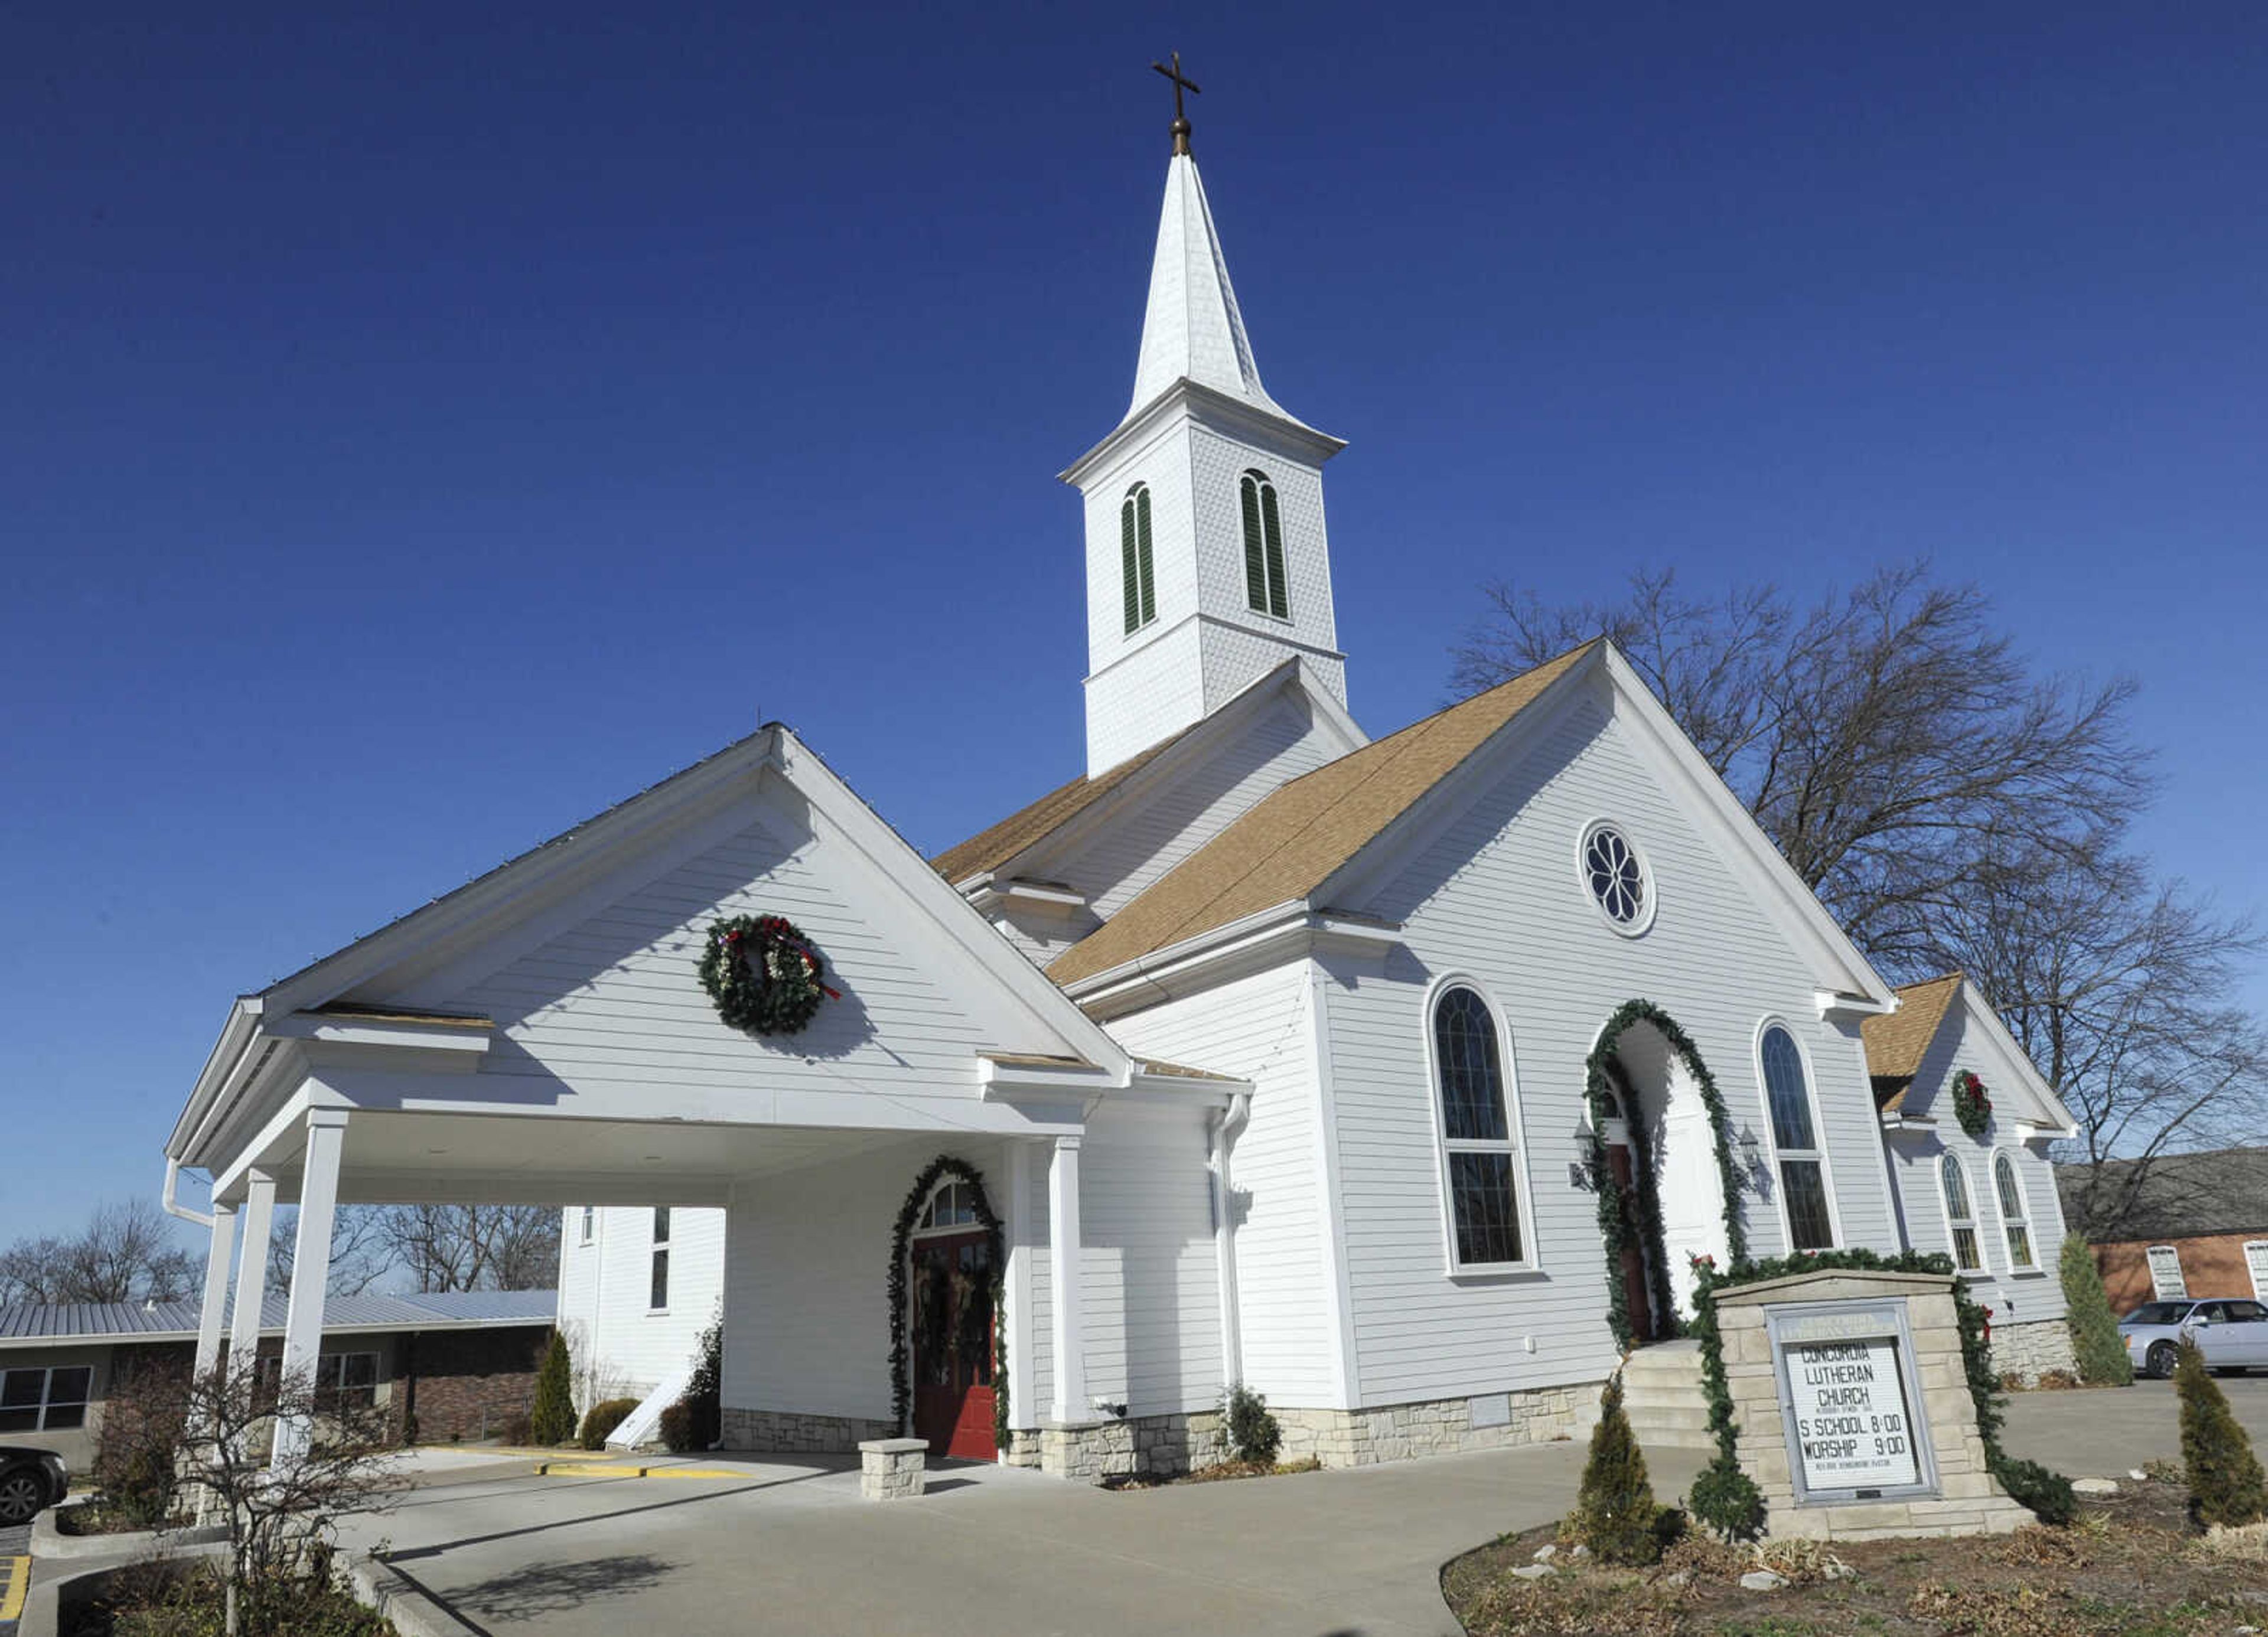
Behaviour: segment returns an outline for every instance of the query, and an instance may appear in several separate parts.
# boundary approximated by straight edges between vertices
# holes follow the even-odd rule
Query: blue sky
[[[939,849],[1079,768],[1084,644],[1076,497],[1052,479],[1123,412],[1167,147],[1170,93],[1145,64],[1177,46],[1199,84],[1195,139],[1265,380],[1287,408],[1351,441],[1327,478],[1352,708],[1377,732],[1436,707],[1483,581],[1508,576],[1554,599],[1609,594],[1632,564],[1674,564],[1695,588],[1769,576],[1803,594],[1918,554],[1983,584],[2042,668],[2142,679],[2138,733],[2162,749],[2168,794],[2145,839],[2235,907],[2268,902],[2257,848],[2264,561],[2268,19],[2255,7],[1364,7],[715,8],[66,6],[49,0],[0,22],[0,304],[10,390],[0,395],[0,1237],[74,1224],[94,1198],[155,1189],[164,1135],[235,993],[257,987],[775,716],[791,723],[919,848]]]

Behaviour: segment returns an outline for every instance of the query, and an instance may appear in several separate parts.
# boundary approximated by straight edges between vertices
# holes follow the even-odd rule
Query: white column
[[[1217,1281],[1223,1386],[1233,1385],[1242,1381],[1240,1310],[1233,1233],[1233,1192],[1230,1157],[1232,1127],[1241,1120],[1241,1110],[1225,1111],[1216,1118],[1211,1134],[1211,1178],[1213,1198]]]
[[[276,1186],[273,1176],[254,1169],[248,1175],[238,1271],[229,1331],[230,1376],[237,1381],[250,1371],[257,1349],[261,1313]]]
[[[323,1108],[309,1111],[292,1272],[284,1337],[282,1372],[286,1382],[310,1379],[320,1353],[326,1291],[339,1175],[347,1119],[345,1110]],[[297,1457],[306,1450],[313,1431],[304,1414],[278,1418],[273,1459],[276,1464]]]
[[[1012,1139],[1006,1145],[1007,1172],[1005,1293],[1007,1306],[1009,1424],[1012,1428],[1037,1427],[1042,1417],[1033,1396],[1035,1328],[1033,1323],[1033,1244],[1031,1198],[1033,1142]]]
[[[194,1359],[194,1374],[202,1380],[217,1363],[226,1318],[235,1228],[236,1207],[216,1200],[211,1207],[212,1223],[198,1334]]]
[[[1079,1135],[1057,1136],[1049,1164],[1050,1288],[1053,1351],[1053,1419],[1061,1423],[1083,1422],[1094,1419],[1085,1384],[1081,1309],[1081,1238],[1079,1201]]]

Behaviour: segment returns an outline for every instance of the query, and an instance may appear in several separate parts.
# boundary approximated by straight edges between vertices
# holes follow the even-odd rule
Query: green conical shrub
[[[1618,1369],[1602,1393],[1600,1421],[1594,1430],[1576,1509],[1570,1519],[1571,1532],[1604,1562],[1643,1565],[1657,1560],[1661,1553],[1660,1510],[1652,1492],[1644,1457],[1625,1411],[1623,1376]]]
[[[2181,1439],[2191,1518],[2201,1525],[2242,1526],[2268,1518],[2268,1480],[2245,1433],[2232,1413],[2224,1394],[2210,1376],[2203,1354],[2193,1342],[2182,1343],[2175,1380],[2180,1401]]]
[[[577,1421],[571,1396],[570,1353],[564,1338],[555,1331],[541,1366],[530,1414],[530,1437],[538,1445],[564,1444],[576,1435]]]
[[[2070,1233],[2064,1239],[2059,1259],[2060,1280],[2066,1303],[2066,1320],[2080,1376],[2091,1384],[2129,1385],[2134,1378],[2133,1364],[2120,1335],[2091,1247],[2083,1237]]]

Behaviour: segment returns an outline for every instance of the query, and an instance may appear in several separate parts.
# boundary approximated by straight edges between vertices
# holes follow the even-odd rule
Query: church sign
[[[1789,1466],[1797,1504],[1836,1503],[1936,1494],[1925,1416],[1916,1413],[1919,1400],[1904,1302],[1820,1303],[1767,1310],[1768,1331],[1779,1391]]]

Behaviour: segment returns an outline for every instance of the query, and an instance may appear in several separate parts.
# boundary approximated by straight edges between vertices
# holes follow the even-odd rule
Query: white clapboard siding
[[[1089,1119],[1081,1152],[1082,1325],[1089,1397],[1127,1405],[1133,1416],[1211,1408],[1222,1391],[1219,1291],[1204,1113],[1196,1110],[1114,1110],[1107,1100]]]
[[[1965,1171],[1985,1273],[1967,1274],[1973,1299],[1992,1309],[1994,1324],[2025,1323],[2063,1318],[2066,1309],[2057,1269],[2065,1231],[2051,1165],[2038,1148],[2016,1141],[2006,1117],[2024,1101],[2017,1090],[2018,1067],[1992,1031],[1970,1018],[1964,995],[1951,1006],[1901,1105],[1902,1112],[1933,1119],[1937,1143],[1932,1146],[1909,1137],[1892,1145],[1908,1235],[1915,1248],[1953,1254],[1950,1224],[1945,1214],[1938,1170],[1942,1152],[1956,1153]],[[2034,1269],[2019,1274],[2011,1266],[1992,1161],[2001,1151],[2011,1156],[2022,1191],[2034,1253]],[[1963,1132],[1953,1111],[1950,1086],[1954,1073],[1965,1069],[1977,1074],[1996,1105],[1996,1120],[1980,1141]]]
[[[594,1209],[591,1241],[581,1239],[579,1208],[563,1212],[558,1322],[573,1351],[578,1395],[594,1381],[600,1396],[642,1396],[691,1357],[700,1334],[718,1310],[723,1290],[726,1211],[682,1207],[672,1208],[668,1307],[664,1312],[650,1310],[652,1212],[650,1208],[613,1207]]]
[[[1871,1092],[1853,1032],[1820,1023],[1814,999],[1819,979],[1794,944],[1754,902],[1722,855],[1723,841],[1664,780],[1653,757],[1592,695],[1568,704],[1564,719],[1362,908],[1404,925],[1404,946],[1380,976],[1344,974],[1328,996],[1346,1248],[1362,1398],[1373,1405],[1597,1378],[1614,1362],[1594,1196],[1572,1183],[1569,1164],[1582,1155],[1583,1063],[1608,1016],[1631,997],[1658,1002],[1691,1035],[1727,1102],[1734,1127],[1769,1134],[1756,1040],[1767,1017],[1786,1023],[1810,1063],[1845,1244],[1896,1247]],[[1470,977],[1508,1022],[1537,1271],[1512,1279],[1450,1277],[1424,1005],[1432,983],[1451,973]],[[1651,930],[1633,940],[1609,930],[1579,879],[1575,854],[1585,826],[1600,817],[1618,820],[1650,862],[1660,905]],[[1752,1253],[1776,1254],[1786,1242],[1778,1208],[1749,1198],[1746,1219]]]
[[[1112,1033],[1143,1055],[1197,1065],[1253,1082],[1251,1118],[1233,1145],[1232,1173],[1240,1215],[1234,1238],[1244,1380],[1282,1406],[1326,1406],[1338,1391],[1333,1363],[1338,1347],[1327,1296],[1315,1081],[1306,962],[1301,961],[1111,1022]]]

